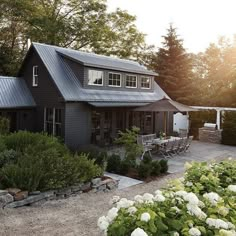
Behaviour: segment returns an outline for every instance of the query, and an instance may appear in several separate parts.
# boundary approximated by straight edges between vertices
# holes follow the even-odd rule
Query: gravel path
[[[0,236],[30,236],[38,235],[43,236],[48,235],[52,236],[61,235],[65,235],[70,236],[74,235],[79,236],[102,236],[97,227],[97,219],[108,211],[110,207],[109,202],[113,195],[117,195],[131,199],[136,195],[148,192],[152,193],[156,190],[166,185],[166,182],[172,178],[180,177],[182,173],[178,174],[172,174],[155,181],[138,185],[121,190],[117,190],[107,193],[88,193],[66,199],[46,202],[38,206],[24,207],[16,209],[12,209],[0,210]]]

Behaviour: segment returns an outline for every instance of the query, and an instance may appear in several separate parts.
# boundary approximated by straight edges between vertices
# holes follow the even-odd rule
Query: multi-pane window
[[[133,88],[137,88],[137,76],[133,75],[126,75],[126,87]]]
[[[151,87],[151,78],[149,77],[141,77],[141,88],[150,89]]]
[[[117,87],[121,87],[121,74],[115,73],[109,73],[109,78],[108,85],[111,86]]]
[[[61,136],[61,134],[62,128],[61,130],[62,122],[62,111],[61,109],[51,108],[45,108],[44,115],[45,119],[44,126],[45,133],[46,131],[49,135],[60,136]]]
[[[93,70],[89,70],[88,73],[88,83],[89,85],[93,85],[102,86],[103,84],[103,72],[101,71]]]
[[[39,78],[38,70],[38,66],[33,66],[33,70],[32,85],[33,87],[37,87],[38,85],[38,76]]]

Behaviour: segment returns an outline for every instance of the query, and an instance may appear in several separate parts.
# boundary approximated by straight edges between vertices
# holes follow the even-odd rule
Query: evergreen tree
[[[163,36],[164,40],[163,42],[163,46],[161,47],[153,58],[151,66],[159,75],[157,78],[157,82],[172,99],[187,104],[191,104],[192,93],[191,88],[192,83],[191,78],[192,70],[191,59],[190,55],[186,53],[186,51],[183,46],[183,41],[178,36],[176,32],[176,27],[175,29],[171,23],[167,31],[168,31],[166,36]]]

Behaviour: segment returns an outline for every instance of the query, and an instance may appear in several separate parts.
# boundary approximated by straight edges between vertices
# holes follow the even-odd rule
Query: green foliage
[[[161,172],[162,171],[164,171],[164,172],[161,173],[165,173],[164,169],[162,170],[161,168],[163,167],[161,166],[159,161],[153,161],[151,164],[151,175],[154,176],[159,176]]]
[[[128,157],[126,157],[121,161],[120,168],[120,174],[125,175],[128,173],[131,168],[136,168],[136,162],[135,160]]]
[[[161,174],[162,173],[166,173],[168,170],[168,160],[166,160],[162,159],[162,161],[161,159],[159,163],[161,168],[160,169]]]
[[[10,129],[10,124],[9,119],[8,119],[4,117],[0,117],[0,135],[5,135],[9,133]]]
[[[5,150],[1,152],[0,153],[0,169],[6,164],[16,163],[15,162],[17,161],[21,154],[14,150],[10,149],[11,150]]]
[[[222,140],[222,143],[228,145],[236,145],[236,112],[225,112],[223,118],[224,122],[223,123]]]
[[[147,163],[141,162],[139,166],[138,167],[138,172],[139,176],[141,179],[145,179],[149,177],[151,175],[152,169],[152,165],[149,163]]]
[[[107,166],[106,170],[109,172],[114,173],[120,173],[121,165],[121,159],[119,155],[114,154],[110,156],[109,156],[107,160]]]

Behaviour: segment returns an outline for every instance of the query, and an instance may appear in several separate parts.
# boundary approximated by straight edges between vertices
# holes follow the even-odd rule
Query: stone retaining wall
[[[220,144],[222,139],[222,130],[209,129],[205,128],[199,128],[199,141],[206,142],[215,143]]]
[[[31,205],[36,203],[45,201],[50,200],[55,200],[77,195],[86,192],[95,192],[93,193],[104,191],[102,192],[107,192],[117,188],[120,181],[105,177],[103,178],[98,178],[94,179],[90,182],[73,186],[67,188],[55,190],[44,192],[37,191],[33,192],[23,191],[17,188],[11,188],[4,190],[0,190],[0,208],[14,208],[23,206],[27,205]]]

